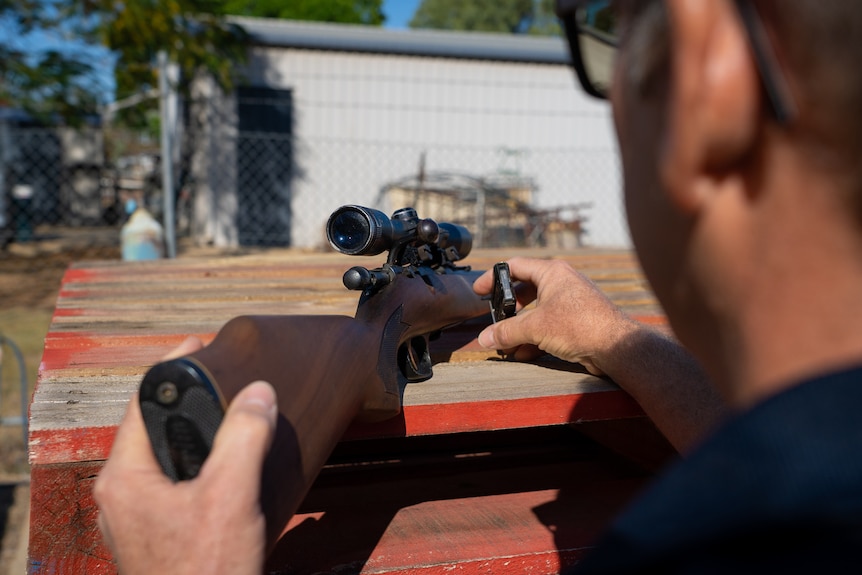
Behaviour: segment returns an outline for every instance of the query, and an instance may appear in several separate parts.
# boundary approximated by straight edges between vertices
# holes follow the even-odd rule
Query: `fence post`
[[[161,156],[164,222],[164,228],[167,258],[176,258],[175,205],[175,197],[173,168],[175,139],[172,137],[178,120],[177,115],[177,99],[176,86],[178,79],[178,70],[176,66],[169,64],[166,51],[158,51],[160,110]]]

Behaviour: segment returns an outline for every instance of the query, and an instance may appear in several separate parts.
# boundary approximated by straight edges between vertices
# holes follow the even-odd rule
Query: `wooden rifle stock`
[[[399,415],[405,384],[431,377],[427,336],[444,328],[489,312],[489,304],[473,292],[472,283],[480,273],[453,268],[437,269],[421,268],[397,269],[390,284],[363,290],[354,319],[346,316],[244,316],[228,321],[211,344],[186,358],[153,367],[141,385],[141,406],[154,449],[163,469],[175,479],[193,478],[210,449],[218,421],[211,425],[199,424],[214,410],[220,411],[243,387],[256,380],[267,380],[278,392],[279,421],[275,440],[266,461],[262,481],[261,506],[267,517],[268,544],[274,544],[349,424],[355,420],[378,421]],[[193,398],[189,390],[211,385],[222,404],[204,396]],[[169,377],[179,365],[183,376]],[[180,381],[191,373],[188,385]]]

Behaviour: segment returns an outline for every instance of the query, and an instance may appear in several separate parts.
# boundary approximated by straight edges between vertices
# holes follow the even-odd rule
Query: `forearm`
[[[596,365],[635,399],[659,429],[678,451],[683,453],[705,436],[723,417],[728,409],[697,360],[677,342],[652,328],[627,320],[620,327],[614,343],[593,359]]]

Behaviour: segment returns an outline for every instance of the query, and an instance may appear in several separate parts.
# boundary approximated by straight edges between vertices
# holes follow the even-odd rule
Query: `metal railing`
[[[2,367],[4,358],[3,349],[4,346],[11,350],[16,360],[20,378],[20,405],[21,411],[19,416],[8,416],[0,417],[0,425],[7,426],[21,426],[23,435],[23,445],[27,446],[28,438],[28,420],[27,416],[28,410],[29,391],[26,367],[23,355],[19,347],[10,339],[0,333],[0,367]],[[2,407],[2,381],[0,381],[0,407]]]

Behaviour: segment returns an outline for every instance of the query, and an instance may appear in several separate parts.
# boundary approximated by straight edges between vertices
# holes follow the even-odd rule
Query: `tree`
[[[179,65],[183,82],[179,88],[182,92],[188,80],[202,69],[211,74],[225,87],[232,86],[234,65],[244,60],[246,50],[247,36],[240,27],[226,21],[222,2],[218,0],[125,0],[122,10],[115,11],[115,0],[60,0],[67,3],[67,7],[83,21],[93,19],[93,27],[80,29],[81,36],[99,41],[118,56],[115,67],[116,95],[118,99],[157,87],[156,57],[159,51],[166,51],[170,60]]]
[[[228,22],[224,17],[234,15],[381,25],[384,19],[381,6],[382,0],[278,0],[126,0],[124,11],[112,12],[116,0],[86,0],[94,3],[95,11],[102,16],[99,28],[103,42],[119,55],[116,72],[118,98],[155,86],[157,80],[153,63],[158,50],[167,50],[170,59],[179,64],[182,78],[187,81],[203,70],[213,75],[223,88],[232,88],[237,63],[244,62],[248,38],[240,26]],[[81,0],[61,0],[77,4]]]
[[[386,20],[382,10],[382,0],[295,0],[288,2],[281,0],[225,0],[225,12],[229,14],[298,20],[373,25],[381,25]]]
[[[381,0],[295,0],[289,3],[282,0],[125,0],[125,10],[112,12],[116,0],[88,0],[96,3],[96,11],[102,15],[101,34],[103,42],[119,55],[117,70],[117,96],[121,97],[132,91],[154,85],[155,79],[153,63],[158,50],[167,50],[171,60],[179,64],[184,78],[191,78],[200,68],[212,73],[223,87],[231,87],[236,63],[244,60],[247,38],[241,27],[224,20],[227,15],[234,15],[372,24],[380,24],[383,20]],[[80,0],[64,0],[77,4]]]
[[[94,50],[103,46],[115,55],[115,95],[120,98],[156,87],[155,56],[159,50],[166,50],[188,75],[202,68],[215,75],[223,85],[230,85],[232,62],[244,55],[245,36],[239,28],[223,22],[222,0],[125,0],[118,11],[115,0],[0,0],[0,25],[10,33],[0,35],[0,100],[7,105],[22,108],[36,115],[78,123],[86,116],[96,114],[111,98],[111,90],[104,83],[105,72],[93,58]],[[144,121],[140,114],[136,123]]]
[[[423,0],[410,23],[410,28],[424,28],[454,30],[553,35],[561,33],[553,11],[553,0]]]
[[[22,109],[38,119],[64,119],[71,123],[78,123],[88,116],[96,114],[103,99],[99,97],[105,91],[98,86],[96,67],[80,45],[70,45],[61,50],[51,37],[40,32],[46,22],[53,21],[58,33],[67,33],[68,26],[51,15],[51,6],[34,0],[0,0],[0,85],[0,105]]]
[[[228,14],[378,25],[384,21],[380,0],[182,0],[124,0],[119,6],[116,0],[0,0],[0,17],[14,27],[7,40],[0,36],[0,100],[19,107],[73,116],[95,111],[110,98],[105,88],[90,81],[95,72],[93,62],[80,52],[62,50],[26,52],[15,47],[11,39],[26,33],[41,30],[54,30],[84,46],[103,45],[116,56],[114,71],[116,99],[120,99],[147,91],[157,86],[155,59],[160,50],[167,51],[170,59],[178,64],[185,82],[201,70],[211,73],[224,88],[232,87],[237,62],[242,62],[246,54],[247,36],[241,28],[225,19]],[[146,105],[123,111],[125,122],[140,125],[145,123]]]

